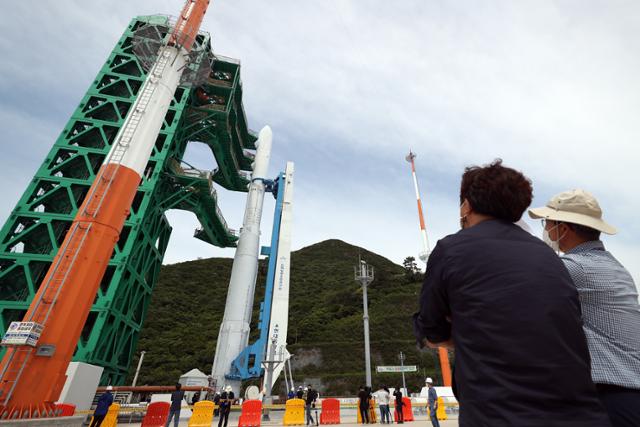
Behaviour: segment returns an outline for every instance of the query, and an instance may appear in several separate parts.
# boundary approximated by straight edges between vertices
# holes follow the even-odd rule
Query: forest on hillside
[[[324,395],[354,395],[359,385],[364,383],[364,348],[361,289],[354,279],[354,268],[360,257],[375,268],[375,278],[368,289],[373,385],[385,384],[392,385],[401,384],[401,376],[397,374],[377,374],[374,367],[382,365],[397,365],[400,350],[406,355],[405,365],[418,365],[418,371],[406,375],[407,387],[414,392],[423,387],[425,375],[440,379],[437,352],[432,350],[417,350],[412,332],[411,316],[417,309],[422,276],[409,259],[403,267],[367,250],[338,240],[328,240],[292,252],[288,341],[288,348],[292,356],[293,376],[296,384],[313,382]],[[137,348],[146,352],[138,384],[172,384],[184,373],[195,367],[208,374],[211,369],[219,326],[223,316],[232,258],[211,258],[163,266],[154,292]],[[252,325],[252,341],[256,338],[257,314],[263,295],[266,263],[263,259],[260,264]],[[284,386],[281,380],[273,391],[284,393]],[[132,363],[131,378],[138,359]]]

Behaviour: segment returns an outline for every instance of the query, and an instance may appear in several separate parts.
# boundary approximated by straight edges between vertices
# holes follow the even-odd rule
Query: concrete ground
[[[342,423],[338,425],[333,425],[332,427],[350,426],[354,427],[360,425],[355,422],[356,419],[355,410],[346,409],[341,412],[341,417]],[[282,426],[282,421],[283,411],[271,411],[270,421],[262,421],[262,426]],[[406,427],[431,427],[431,423],[425,415],[417,415],[414,422],[405,422]],[[232,412],[229,418],[228,427],[237,427],[238,424],[239,412]],[[441,427],[458,427],[457,420],[440,421]],[[119,420],[118,426],[140,426],[140,423],[127,423]],[[178,426],[183,427],[188,426],[188,413],[180,422]],[[217,416],[212,424],[213,427],[217,427],[218,419]],[[378,423],[377,426],[381,427],[386,425]],[[395,424],[396,427],[399,425]]]

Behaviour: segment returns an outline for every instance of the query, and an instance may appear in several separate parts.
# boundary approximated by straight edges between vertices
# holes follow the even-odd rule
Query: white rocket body
[[[260,232],[260,226],[265,190],[265,186],[262,180],[267,178],[272,142],[272,133],[270,127],[266,126],[259,133],[252,177],[252,181],[249,187],[244,217],[234,258],[227,296],[223,320],[220,328],[212,370],[212,377],[219,391],[225,385],[230,385],[238,396],[241,381],[232,381],[225,379],[225,375],[229,373],[232,363],[248,344],[258,264]]]
[[[293,162],[287,162],[285,173],[285,182],[284,191],[278,245],[272,302],[268,341],[265,356],[270,359],[273,353],[274,361],[283,362],[273,366],[274,370],[271,376],[272,387],[285,367],[285,362],[290,358],[290,354],[286,348],[288,325],[290,274],[290,260],[293,220],[292,216],[293,200],[294,166]]]

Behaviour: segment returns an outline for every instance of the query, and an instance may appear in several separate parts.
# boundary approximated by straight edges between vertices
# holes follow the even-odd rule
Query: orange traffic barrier
[[[215,405],[212,401],[205,400],[197,402],[193,405],[193,413],[189,420],[188,427],[210,427],[213,420]]]
[[[262,407],[262,402],[259,400],[248,400],[243,402],[240,415],[238,427],[259,427],[261,423]]]
[[[302,399],[293,398],[286,401],[285,408],[285,413],[283,419],[283,425],[301,425],[305,424],[305,401]]]
[[[414,421],[414,418],[410,398],[406,397],[402,398],[403,405],[402,406],[403,416],[403,421],[405,422],[410,421]],[[398,419],[398,412],[397,407],[394,413],[394,419],[397,423]]]
[[[164,427],[168,418],[169,414],[170,407],[170,403],[166,402],[155,402],[147,405],[147,410],[145,416],[142,421],[141,427]]]
[[[56,404],[56,411],[59,417],[60,416],[73,416],[75,412],[76,406],[73,404],[63,403],[60,403]]]
[[[330,398],[322,399],[320,419],[320,424],[340,424],[340,403],[338,399]]]

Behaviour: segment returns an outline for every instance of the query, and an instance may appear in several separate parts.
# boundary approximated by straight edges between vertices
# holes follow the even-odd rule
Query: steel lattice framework
[[[251,170],[251,156],[244,150],[254,150],[256,137],[248,130],[243,108],[239,62],[212,55],[209,34],[202,33],[197,36],[198,51],[212,59],[201,85],[182,86],[177,89],[139,187],[129,216],[118,241],[75,352],[73,359],[105,367],[101,383],[122,384],[134,354],[139,334],[170,237],[171,229],[165,215],[167,209],[181,209],[194,212],[202,225],[194,236],[218,247],[233,247],[237,238],[234,231],[229,229],[218,207],[214,182],[231,191],[247,191],[247,170]],[[146,76],[144,64],[133,51],[135,32],[145,27],[153,27],[164,36],[170,28],[169,18],[161,16],[133,18],[0,231],[0,327],[3,333],[11,321],[21,320],[50,265],[75,215],[95,177]],[[182,159],[188,142],[203,142],[211,148],[218,167],[210,172],[185,168]],[[209,102],[203,103],[198,90],[208,93]]]

